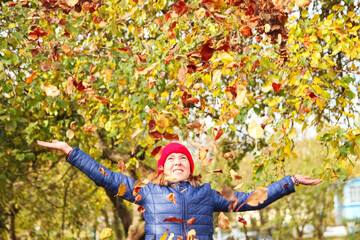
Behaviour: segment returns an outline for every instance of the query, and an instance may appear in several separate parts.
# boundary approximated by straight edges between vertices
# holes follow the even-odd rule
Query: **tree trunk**
[[[10,240],[16,240],[17,238],[16,239],[15,226],[15,218],[18,211],[18,209],[14,206],[12,206],[10,210],[9,218],[10,224],[9,222],[10,226],[9,228],[10,232]]]
[[[137,205],[133,205],[133,217],[132,222],[130,226],[128,231],[128,235],[127,240],[136,240],[145,239],[145,221],[143,221],[142,215],[138,210],[137,211],[138,207]]]

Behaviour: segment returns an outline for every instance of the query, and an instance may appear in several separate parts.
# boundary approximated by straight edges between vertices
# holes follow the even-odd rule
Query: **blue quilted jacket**
[[[135,204],[142,205],[145,209],[145,213],[144,211],[146,240],[160,239],[165,232],[172,233],[176,236],[182,236],[184,240],[186,239],[186,234],[193,228],[196,232],[196,239],[205,240],[213,239],[214,228],[213,227],[213,212],[228,212],[229,201],[220,196],[216,191],[211,188],[210,184],[206,183],[197,188],[191,186],[188,182],[184,181],[168,186],[162,186],[149,183],[140,190],[139,194],[142,194],[142,199]],[[133,187],[135,180],[120,173],[110,171],[94,160],[77,147],[75,147],[70,154],[67,161],[78,168],[98,185],[110,190],[116,195],[121,184],[124,183],[127,189],[122,198],[131,202],[135,202],[135,196],[133,196]],[[238,211],[244,211],[257,210],[263,208],[278,199],[295,191],[293,183],[290,176],[287,176],[282,179],[272,184],[268,188],[268,199],[256,207],[244,204],[251,193],[235,192],[235,194],[239,200],[238,206],[242,205]],[[167,218],[173,217],[183,220],[183,223],[163,221]],[[176,204],[168,200],[167,196],[171,193],[175,194]],[[190,226],[185,222],[193,217],[197,220]],[[100,166],[104,169],[108,176],[104,176],[99,170]]]

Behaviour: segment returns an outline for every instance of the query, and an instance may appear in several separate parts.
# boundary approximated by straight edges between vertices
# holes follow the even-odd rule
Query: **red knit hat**
[[[190,175],[192,175],[194,170],[194,164],[193,159],[190,152],[189,151],[185,146],[179,143],[174,142],[174,143],[167,144],[162,150],[161,152],[161,156],[158,162],[157,169],[158,169],[158,173],[161,174],[162,173],[164,169],[164,165],[167,158],[170,154],[175,153],[181,153],[186,155],[189,161],[190,165]]]

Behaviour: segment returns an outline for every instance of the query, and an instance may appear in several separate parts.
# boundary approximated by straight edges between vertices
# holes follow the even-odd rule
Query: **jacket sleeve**
[[[241,212],[245,211],[258,210],[263,208],[275,201],[285,196],[295,192],[294,183],[289,175],[278,181],[273,183],[267,187],[268,195],[267,199],[263,203],[256,206],[251,206],[246,203],[249,197],[254,191],[249,193],[239,192],[235,192],[238,201],[234,207],[233,206],[233,211]],[[214,211],[229,212],[229,205],[233,202],[228,200],[227,200],[221,196],[216,191],[212,189],[212,194],[214,201]]]
[[[126,193],[120,197],[131,202],[135,202],[135,196],[132,195],[134,189],[133,186],[135,181],[134,179],[123,174],[114,172],[109,170],[97,162],[92,158],[77,147],[73,148],[73,149],[68,157],[67,161],[71,164],[76,167],[80,170],[93,181],[96,185],[112,191],[115,196],[118,192],[119,188],[122,183],[126,185]],[[99,169],[102,167],[107,175],[103,175]],[[136,204],[141,205],[143,204],[143,200],[139,200],[141,201],[136,201]],[[142,188],[138,194],[143,194],[143,190]]]

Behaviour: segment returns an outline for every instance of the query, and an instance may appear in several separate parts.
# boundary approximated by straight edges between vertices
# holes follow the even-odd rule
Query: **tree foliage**
[[[360,143],[359,126],[355,124],[357,98],[359,94],[359,9],[355,1],[336,2],[332,1],[314,2],[308,7],[311,1],[229,0],[176,1],[112,0],[26,0],[2,3],[0,20],[1,138],[0,160],[1,210],[9,213],[21,203],[22,191],[18,184],[29,190],[38,187],[36,176],[45,181],[45,175],[64,157],[37,147],[35,140],[65,140],[71,145],[78,145],[96,159],[104,159],[104,163],[124,161],[130,175],[136,178],[145,176],[156,163],[153,156],[167,140],[198,141],[195,145],[204,170],[217,169],[224,160],[233,169],[238,170],[240,160],[248,153],[253,153],[256,157],[252,164],[254,183],[260,185],[273,180],[284,174],[287,161],[297,154],[293,151],[298,135],[312,127],[316,127],[317,137],[328,149],[320,167],[313,169],[314,175],[329,180],[344,179],[355,163],[350,156],[358,155]],[[51,195],[56,196],[56,189],[52,189]]]

